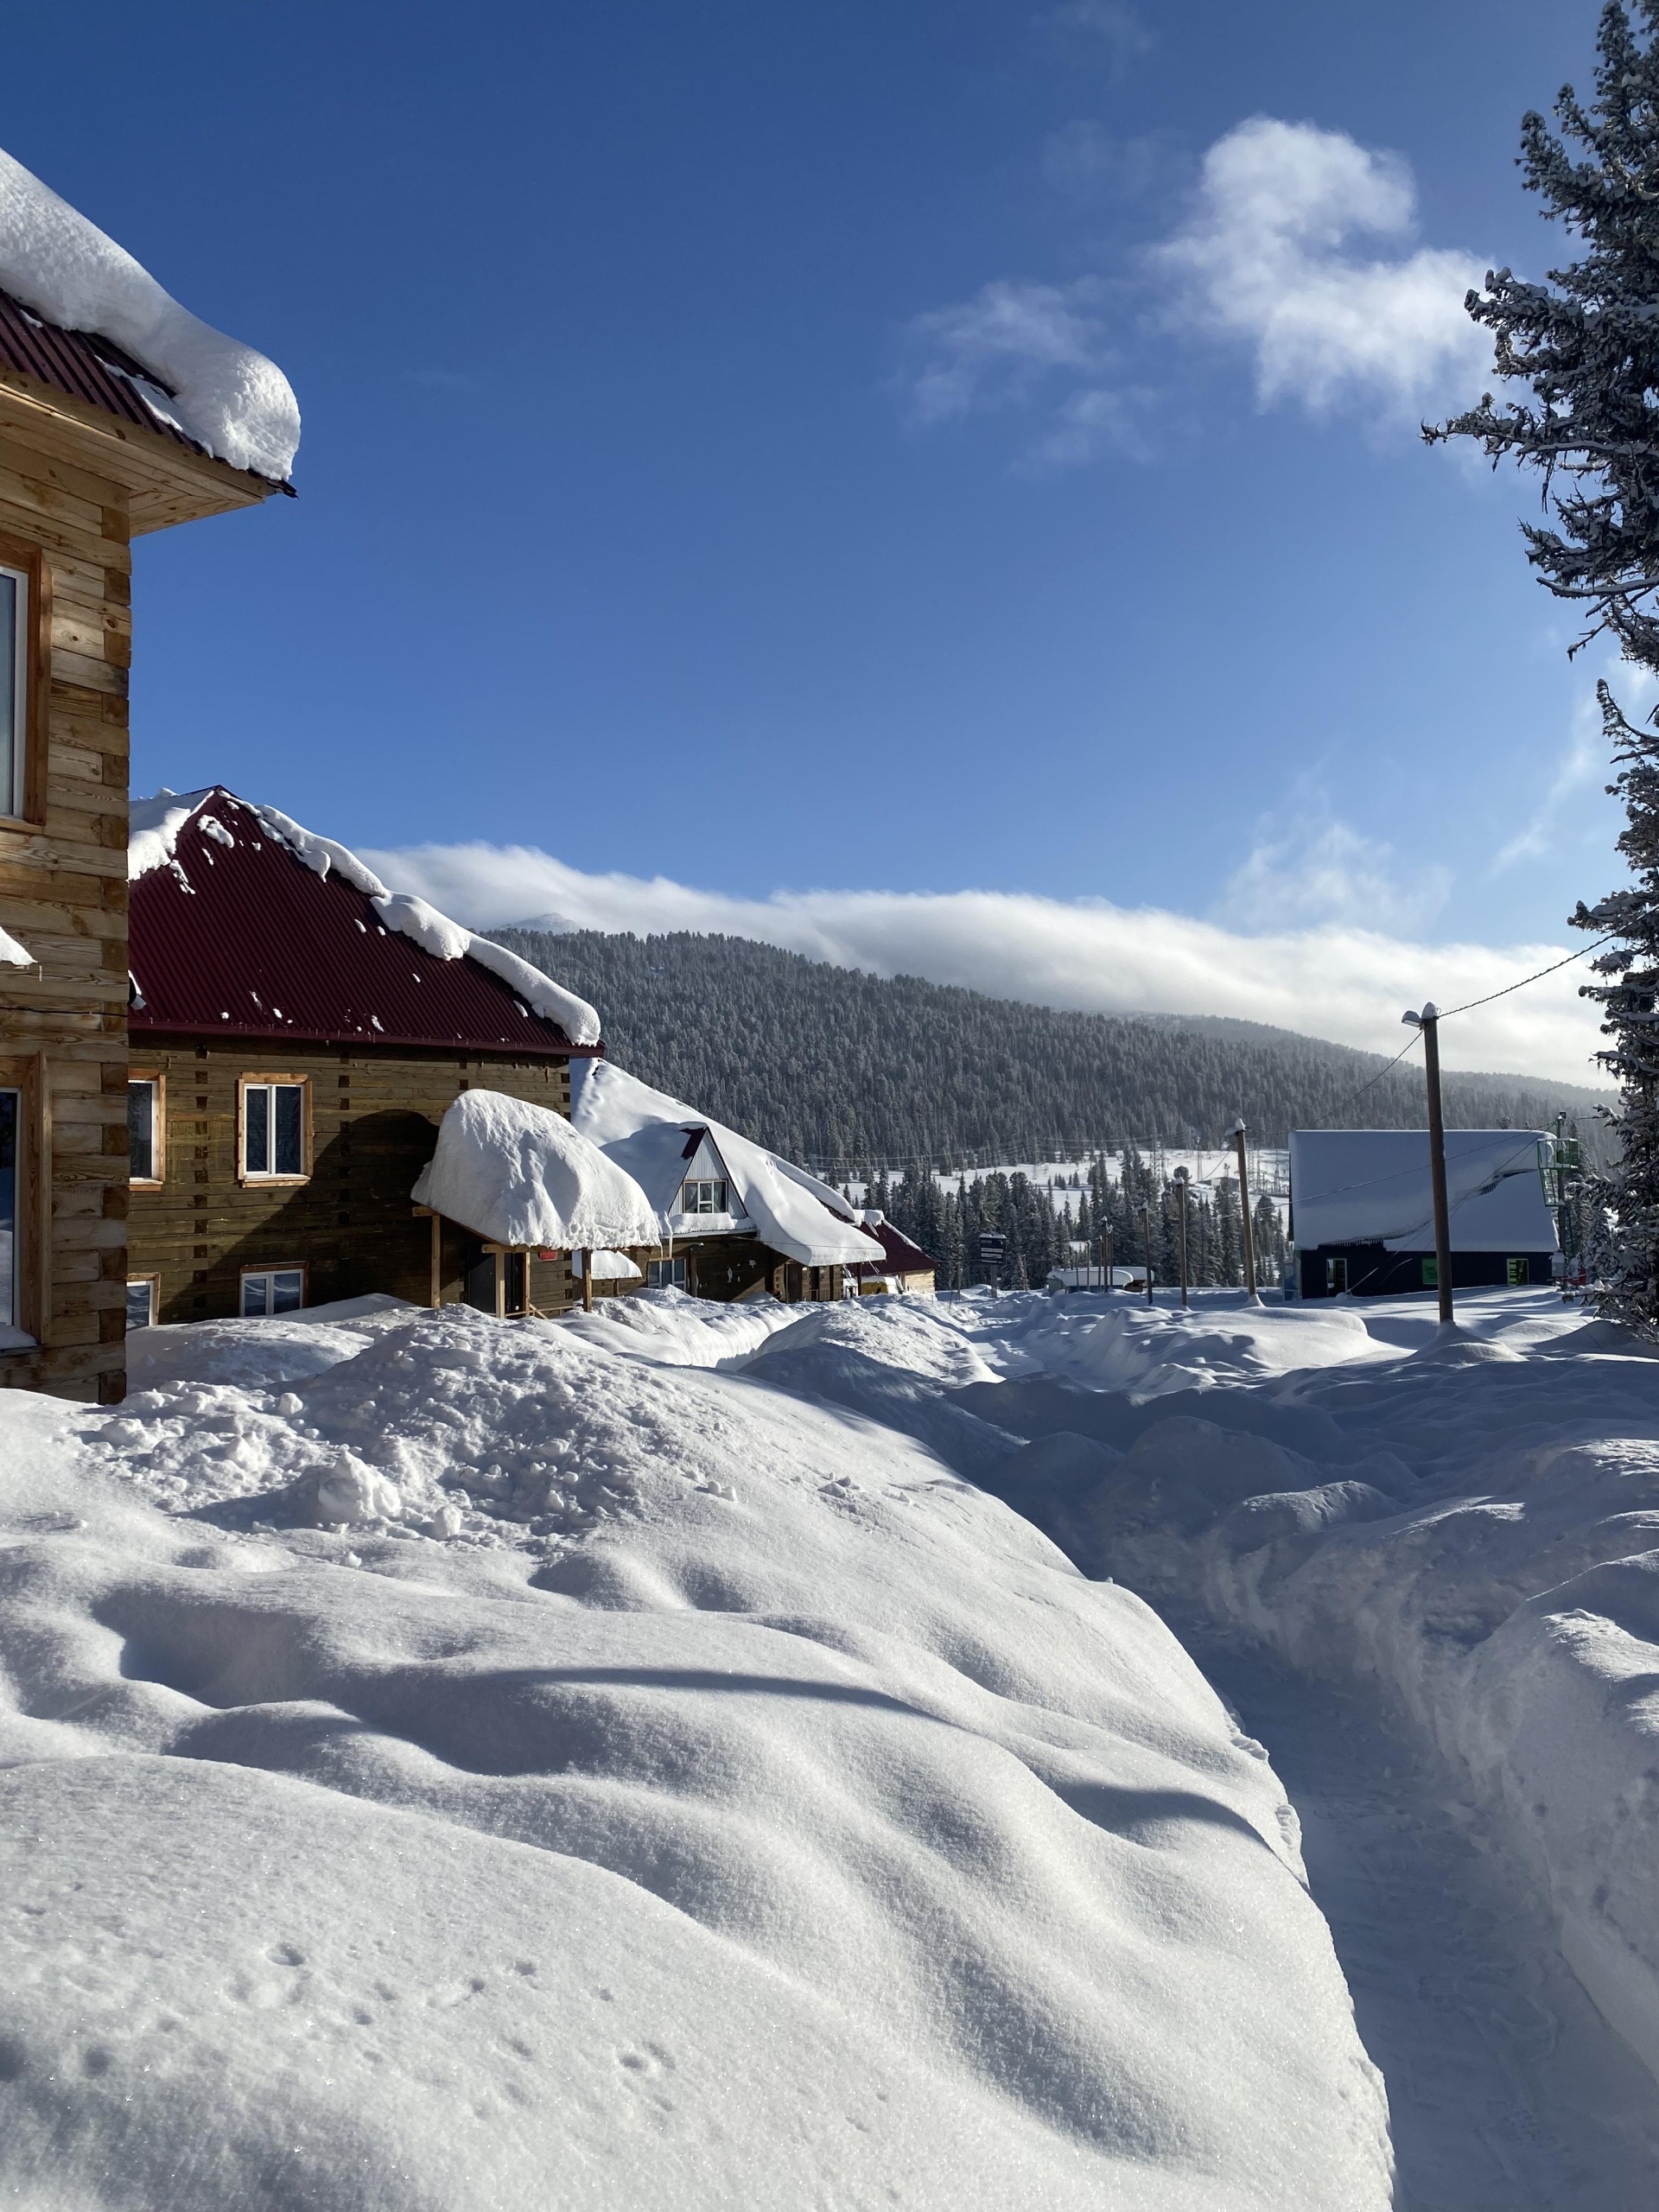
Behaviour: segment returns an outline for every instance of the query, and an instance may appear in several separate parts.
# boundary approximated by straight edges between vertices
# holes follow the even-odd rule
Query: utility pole
[[[1187,1208],[1189,1181],[1189,1171],[1184,1165],[1174,1169],[1173,1179],[1177,1188],[1179,1206],[1179,1240],[1180,1287],[1180,1305],[1184,1310],[1190,1307],[1187,1227]]]
[[[1103,1233],[1104,1278],[1104,1287],[1108,1292],[1114,1288],[1113,1272],[1113,1233],[1109,1227]]]
[[[1419,1028],[1424,1039],[1431,1177],[1436,1254],[1436,1272],[1440,1321],[1444,1325],[1452,1323],[1454,1316],[1440,1076],[1438,1045],[1438,1010],[1430,1001],[1418,1013],[1407,1009],[1402,1022]]]
[[[1262,1304],[1256,1284],[1246,1149],[1247,1126],[1240,1116],[1230,1132],[1235,1146],[1240,1200],[1243,1264],[1246,1283],[1247,1303]]]
[[[1143,1229],[1143,1246],[1145,1254],[1147,1303],[1150,1308],[1154,1304],[1154,1278],[1149,1199],[1144,1198],[1141,1209]]]

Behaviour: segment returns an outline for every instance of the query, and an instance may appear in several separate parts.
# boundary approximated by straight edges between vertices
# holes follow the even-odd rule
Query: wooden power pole
[[[1190,1307],[1187,1227],[1187,1211],[1189,1171],[1184,1165],[1174,1169],[1173,1179],[1177,1188],[1179,1211],[1179,1243],[1180,1287],[1180,1304],[1183,1309]]]
[[[1246,1148],[1247,1126],[1240,1116],[1230,1133],[1235,1144],[1241,1209],[1243,1257],[1248,1303],[1262,1303],[1256,1283]]]
[[[1406,1011],[1402,1021],[1421,1030],[1424,1041],[1431,1178],[1435,1242],[1439,1317],[1442,1325],[1453,1322],[1454,1314],[1440,1075],[1438,1046],[1438,1010],[1432,1002],[1426,1002],[1420,1012]]]

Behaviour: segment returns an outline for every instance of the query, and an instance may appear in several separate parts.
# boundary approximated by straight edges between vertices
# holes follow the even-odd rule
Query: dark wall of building
[[[1436,1282],[1433,1252],[1394,1252],[1374,1243],[1319,1248],[1297,1253],[1298,1284],[1302,1299],[1312,1300],[1338,1294],[1342,1287],[1354,1296],[1397,1295],[1433,1289]],[[1453,1289],[1510,1286],[1512,1262],[1523,1269],[1518,1287],[1548,1285],[1552,1281],[1554,1254],[1547,1251],[1518,1254],[1455,1252],[1450,1256]],[[1340,1266],[1346,1281],[1332,1285],[1332,1263]]]

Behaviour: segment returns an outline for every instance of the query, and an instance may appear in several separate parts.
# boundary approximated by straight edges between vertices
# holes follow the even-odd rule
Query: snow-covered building
[[[1426,1130],[1294,1131],[1290,1138],[1292,1288],[1303,1298],[1391,1294],[1438,1287],[1428,1135]],[[1453,1287],[1547,1285],[1552,1279],[1559,1245],[1549,1180],[1554,1141],[1543,1132],[1512,1129],[1446,1130],[1445,1140]]]
[[[885,1267],[886,1255],[878,1236],[855,1221],[838,1193],[798,1166],[602,1059],[592,1058],[572,1064],[572,1115],[574,1126],[633,1179],[664,1219],[668,1243],[647,1271],[652,1284],[678,1287],[706,1299],[730,1300],[768,1292],[785,1301],[838,1300],[851,1285],[848,1269]]]
[[[0,1383],[110,1402],[124,1395],[125,1169],[118,1146],[126,1060],[126,893],[122,858],[127,800],[131,541],[144,533],[260,504],[287,484],[298,436],[298,411],[286,379],[265,357],[209,328],[172,300],[129,255],[15,162],[0,152]]]
[[[859,1223],[881,1245],[882,1259],[857,1264],[850,1272],[860,1296],[890,1294],[932,1294],[936,1289],[936,1269],[933,1259],[878,1208],[864,1208],[859,1212]]]
[[[581,1295],[571,1258],[585,1241],[655,1244],[656,1214],[569,1127],[570,1068],[604,1051],[596,1010],[538,970],[415,899],[393,893],[345,847],[220,787],[136,803],[130,843],[131,1063],[126,1076],[130,1185],[127,1288],[133,1323],[265,1313],[378,1291],[432,1305],[464,1300],[493,1312],[560,1311]],[[474,1092],[490,1096],[492,1109],[451,1110]],[[478,1158],[484,1139],[498,1145],[493,1169]]]

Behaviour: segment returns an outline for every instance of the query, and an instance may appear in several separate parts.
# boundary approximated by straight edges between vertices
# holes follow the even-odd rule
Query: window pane
[[[723,1181],[718,1181],[712,1185],[713,1201],[711,1211],[722,1213],[728,1210],[727,1186]]]
[[[137,1180],[155,1180],[156,1169],[155,1123],[156,1084],[148,1081],[130,1081],[129,1089],[130,1175]]]
[[[241,1313],[245,1318],[264,1317],[269,1309],[270,1278],[263,1275],[245,1275],[242,1279],[242,1295]]]
[[[20,797],[16,790],[21,734],[16,724],[17,689],[20,669],[20,615],[23,594],[18,577],[0,572],[0,813],[14,814]]]
[[[297,1176],[302,1174],[302,1087],[297,1084],[273,1086],[276,1113],[274,1173],[283,1175]]]
[[[296,1310],[302,1306],[303,1276],[300,1269],[276,1271],[269,1279],[270,1288],[270,1311],[274,1314]]]
[[[17,1192],[17,1160],[19,1136],[19,1094],[14,1090],[0,1090],[0,1326],[17,1325],[17,1260],[16,1240]]]
[[[245,1170],[251,1174],[270,1173],[270,1088],[262,1086],[247,1086],[245,1094]]]
[[[153,1319],[153,1284],[149,1279],[128,1282],[126,1298],[126,1327],[130,1330],[150,1326]]]

